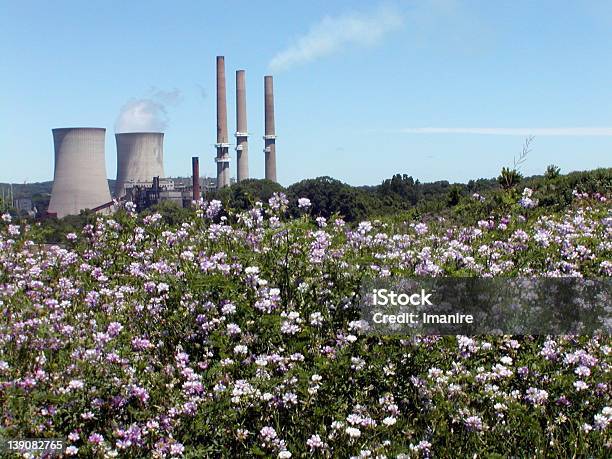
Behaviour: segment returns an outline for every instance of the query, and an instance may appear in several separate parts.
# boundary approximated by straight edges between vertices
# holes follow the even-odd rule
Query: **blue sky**
[[[215,55],[226,55],[229,131],[235,132],[234,70],[246,69],[251,177],[263,177],[263,75],[272,73],[275,79],[278,177],[283,186],[305,178],[328,175],[356,185],[375,184],[399,171],[424,181],[441,180],[457,181],[494,176],[519,153],[525,136],[535,134],[532,152],[522,170],[527,174],[540,173],[552,162],[565,171],[612,166],[612,1],[468,1],[438,0],[377,2],[371,1],[118,1],[0,1],[0,182],[29,182],[53,179],[52,127],[106,126],[107,175],[113,179],[116,171],[114,132],[121,110],[142,106],[151,122],[165,126],[165,168],[168,176],[190,175],[190,156],[199,155],[202,175],[211,175],[215,166]]]

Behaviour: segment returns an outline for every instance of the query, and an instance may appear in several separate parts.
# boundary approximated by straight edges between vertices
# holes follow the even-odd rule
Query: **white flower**
[[[573,384],[576,390],[577,391],[581,391],[586,389],[589,387],[588,384],[581,380],[574,382]]]
[[[325,443],[321,440],[321,438],[318,434],[314,434],[306,442],[309,447],[311,452],[312,452],[317,449],[321,449],[325,447]]]
[[[466,428],[470,431],[482,431],[483,429],[483,424],[481,418],[477,416],[469,416],[464,420],[464,424]]]
[[[276,433],[274,428],[270,426],[264,426],[260,431],[260,435],[264,440],[269,441],[270,441],[277,438],[277,433]]]
[[[579,366],[574,370],[575,374],[579,376],[580,377],[588,377],[591,373],[590,369],[588,367],[584,366]]]
[[[391,416],[384,418],[382,422],[383,422],[384,425],[389,426],[396,424],[397,420],[395,417]]]
[[[78,390],[83,388],[84,387],[84,383],[82,381],[78,380],[71,380],[68,385],[68,388],[71,390]]]
[[[320,326],[323,322],[323,317],[321,313],[319,312],[314,312],[316,313],[311,313],[309,318],[310,320],[310,324],[314,326]]]
[[[356,438],[360,437],[361,433],[361,431],[357,428],[351,427],[347,427],[345,431],[351,438]]]
[[[428,229],[427,225],[423,223],[419,223],[414,226],[414,228],[415,230],[418,235],[423,235],[427,233]]]
[[[610,422],[609,418],[601,414],[596,414],[594,417],[594,423],[597,429],[600,430],[605,430]]]
[[[226,304],[222,307],[222,312],[223,314],[228,315],[232,314],[236,312],[236,307],[234,304],[230,303]]]
[[[218,383],[213,387],[213,391],[216,392],[223,392],[227,388],[224,384],[220,383]]]
[[[307,198],[299,198],[298,201],[298,208],[302,209],[306,209],[311,206],[311,201]]]
[[[339,430],[340,429],[344,426],[344,422],[340,421],[333,421],[331,425],[331,428],[335,430]]]
[[[176,442],[178,443],[173,443],[170,448],[170,451],[172,455],[182,455],[185,449],[183,445],[183,444]]]
[[[234,352],[235,354],[246,355],[248,352],[248,347],[245,345],[236,345],[234,348]]]

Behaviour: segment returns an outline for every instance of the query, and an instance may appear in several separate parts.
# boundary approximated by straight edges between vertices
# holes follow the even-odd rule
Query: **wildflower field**
[[[338,217],[324,218],[311,215],[308,198],[295,203],[299,215],[288,216],[286,198],[280,194],[243,212],[224,209],[219,201],[201,202],[185,221],[168,224],[160,214],[137,215],[131,205],[109,217],[100,217],[77,234],[67,234],[62,245],[44,246],[37,243],[36,229],[3,216],[0,232],[0,435],[9,438],[66,438],[65,457],[281,457],[572,457],[608,457],[612,454],[610,380],[612,342],[609,336],[464,336],[378,337],[361,334],[357,297],[364,276],[563,276],[608,277],[612,275],[612,215],[608,196],[578,193],[563,211],[546,212],[537,206],[537,195],[526,189],[509,211],[462,226],[440,217],[422,221],[372,220],[350,225]],[[485,199],[475,195],[473,207]]]

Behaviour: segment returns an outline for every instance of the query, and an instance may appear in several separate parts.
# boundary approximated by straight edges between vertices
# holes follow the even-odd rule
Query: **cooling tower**
[[[131,183],[151,183],[154,177],[164,177],[163,160],[163,142],[164,134],[159,132],[139,132],[135,133],[124,133],[116,134],[117,156],[117,173],[115,189],[115,197],[119,198],[125,195],[125,188]]]
[[[230,162],[227,123],[226,89],[224,56],[217,56],[216,64],[217,102],[217,142],[215,146],[217,150],[217,155],[215,159],[217,163],[217,189],[230,185],[230,181],[229,162]]]
[[[247,126],[246,103],[245,70],[236,70],[236,132],[237,172],[237,181],[241,181],[249,178],[248,153],[248,139]]]
[[[48,209],[48,213],[55,213],[59,219],[68,215],[79,214],[82,209],[92,209],[111,201],[106,173],[105,156],[105,128],[60,128],[52,130],[54,142],[55,158],[54,179],[51,198]]]
[[[273,83],[273,76],[264,76],[264,100],[265,122],[265,133],[264,138],[265,146],[264,150],[265,154],[265,178],[275,182],[277,181],[276,166],[276,160],[275,141],[276,137],[275,132],[274,106]]]

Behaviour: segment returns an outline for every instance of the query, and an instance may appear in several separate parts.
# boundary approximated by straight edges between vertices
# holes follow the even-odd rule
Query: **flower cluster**
[[[608,336],[373,337],[361,333],[357,297],[363,276],[610,276],[612,272],[612,220],[607,200],[578,197],[564,213],[491,216],[462,227],[444,219],[410,222],[366,221],[352,227],[339,218],[309,216],[310,200],[299,199],[300,217],[289,218],[287,197],[276,193],[267,204],[258,203],[246,212],[224,209],[219,201],[201,202],[186,220],[170,226],[159,213],[140,218],[131,205],[111,217],[101,217],[78,233],[68,234],[64,245],[38,245],[35,230],[4,215],[0,228],[0,421],[4,437],[67,437],[66,457],[416,457],[485,456],[493,451],[503,455],[568,455],[603,457],[610,454],[610,422],[612,418],[610,378],[612,344]],[[527,188],[520,205],[530,208],[538,205]]]

